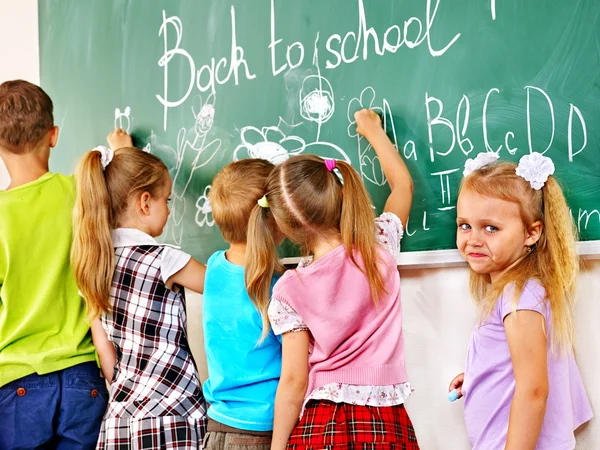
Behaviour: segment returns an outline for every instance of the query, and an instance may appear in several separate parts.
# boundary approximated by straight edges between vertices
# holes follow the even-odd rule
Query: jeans
[[[32,374],[0,387],[0,450],[51,449],[63,450],[78,449],[95,449],[102,420],[106,409],[108,397],[105,381],[100,376],[100,372],[95,362],[87,362],[56,372],[44,375]]]

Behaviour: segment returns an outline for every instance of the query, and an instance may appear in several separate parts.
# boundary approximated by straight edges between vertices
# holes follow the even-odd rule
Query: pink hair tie
[[[332,172],[336,167],[336,160],[334,159],[325,159],[324,162],[326,167],[329,172]]]

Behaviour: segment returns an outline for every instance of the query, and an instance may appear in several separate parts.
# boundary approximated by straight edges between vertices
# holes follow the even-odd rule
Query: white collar
[[[166,246],[178,249],[181,247],[171,245],[158,243],[154,238],[140,230],[135,228],[116,228],[111,231],[111,237],[114,248],[137,246]]]

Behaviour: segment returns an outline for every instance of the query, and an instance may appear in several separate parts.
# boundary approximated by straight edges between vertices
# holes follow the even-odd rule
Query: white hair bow
[[[523,156],[520,160],[516,170],[516,174],[528,181],[533,189],[539,190],[544,186],[549,176],[554,174],[555,168],[553,161],[548,157],[536,152],[531,153],[531,154]]]
[[[464,166],[463,176],[466,177],[475,171],[480,169],[491,164],[495,163],[499,158],[498,154],[491,152],[482,152],[477,155],[475,159],[467,159]]]
[[[114,155],[114,151],[104,146],[97,146],[91,151],[97,151],[101,153],[101,162],[103,170],[107,169],[106,168],[110,163],[113,159]]]

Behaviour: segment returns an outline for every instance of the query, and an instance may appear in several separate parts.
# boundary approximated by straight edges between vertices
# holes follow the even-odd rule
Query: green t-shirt
[[[73,178],[58,174],[47,173],[35,181],[7,191],[0,192],[0,386],[33,373],[44,374],[60,370],[88,361],[95,361],[95,354],[84,302],[80,296],[70,265],[70,252],[72,241],[72,213],[75,197],[75,184]]]

